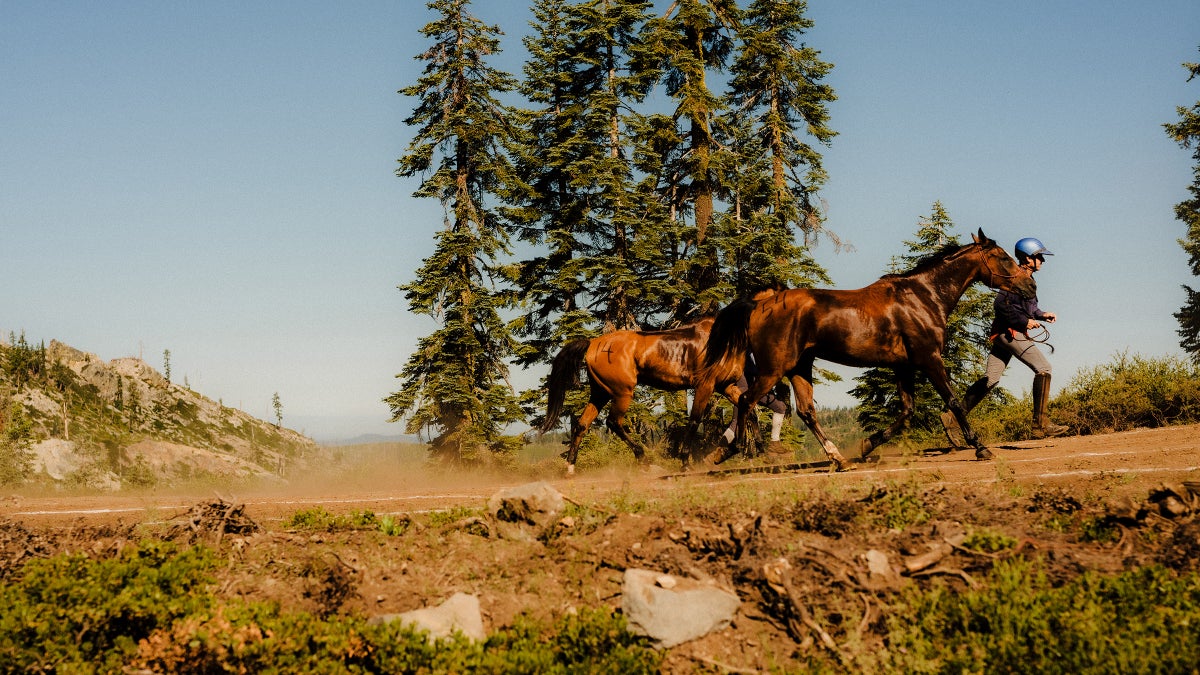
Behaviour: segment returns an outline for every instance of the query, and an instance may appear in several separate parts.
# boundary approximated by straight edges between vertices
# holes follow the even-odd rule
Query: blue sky
[[[32,341],[57,339],[107,359],[138,354],[161,370],[163,350],[170,350],[173,378],[214,399],[270,419],[272,393],[279,392],[286,424],[321,439],[401,432],[383,403],[419,337],[434,329],[429,319],[408,314],[397,285],[411,280],[443,220],[439,204],[411,198],[417,183],[392,174],[412,134],[403,123],[415,102],[395,93],[419,75],[420,27],[432,18],[422,2],[43,2],[4,0],[0,16],[0,332],[23,331]],[[831,126],[840,133],[823,155],[831,179],[822,193],[832,229],[853,249],[838,252],[825,240],[814,251],[839,288],[861,287],[878,277],[939,199],[964,236],[979,227],[1006,245],[1036,235],[1056,254],[1039,275],[1041,304],[1061,317],[1052,330],[1057,391],[1081,368],[1103,364],[1120,352],[1156,357],[1180,354],[1172,313],[1184,302],[1180,284],[1200,285],[1189,274],[1173,210],[1191,180],[1191,158],[1166,137],[1160,126],[1200,97],[1200,82],[1187,83],[1181,62],[1200,60],[1200,3],[1190,0],[1130,2],[810,1],[808,15],[817,22],[806,40],[836,66],[828,80],[840,98],[831,105]],[[476,0],[476,14],[507,32],[496,65],[519,75],[529,11],[523,3]],[[815,393],[821,405],[849,405],[843,386],[825,384]],[[1017,394],[1029,389],[1029,372],[1014,365],[1004,383]],[[518,386],[532,386],[542,372],[514,372]]]

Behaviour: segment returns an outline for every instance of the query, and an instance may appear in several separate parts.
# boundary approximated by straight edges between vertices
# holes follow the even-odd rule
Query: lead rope
[[[1039,324],[1039,328],[1033,330],[1036,331],[1040,331],[1032,335],[1027,331],[1025,334],[1028,339],[1033,342],[1046,345],[1049,349],[1051,354],[1053,354],[1055,350],[1054,346],[1048,342],[1050,335],[1049,331],[1045,324]]]

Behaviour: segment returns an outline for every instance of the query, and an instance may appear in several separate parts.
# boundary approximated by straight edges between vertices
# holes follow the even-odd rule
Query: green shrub
[[[93,560],[81,553],[31,561],[0,590],[0,672],[120,673],[146,671],[180,673],[252,672],[257,673],[515,673],[657,673],[662,657],[642,638],[628,633],[623,617],[607,609],[583,610],[547,626],[524,618],[477,644],[460,637],[434,642],[397,622],[369,626],[363,618],[282,611],[277,603],[230,601],[223,604],[211,595],[211,572],[217,563],[203,547],[180,550],[166,542],[146,542],[107,560]]]
[[[1200,575],[1177,576],[1160,567],[1146,567],[1110,577],[1089,573],[1056,588],[1038,564],[1016,559],[998,563],[982,589],[961,591],[940,586],[928,591],[912,590],[897,605],[898,611],[889,618],[889,647],[878,670],[914,673],[1191,673],[1200,661]]]
[[[985,553],[995,553],[1016,547],[1017,539],[988,528],[976,528],[971,530],[962,544],[964,548]]]
[[[83,553],[29,561],[15,578],[0,589],[0,663],[8,663],[9,672],[121,672],[121,655],[135,650],[137,641],[150,635],[152,631],[179,618],[207,610],[212,601],[206,590],[215,561],[205,548],[191,548],[180,551],[171,543],[152,541],[128,548],[109,560],[93,560]]]
[[[1200,366],[1177,357],[1151,359],[1119,353],[1110,364],[1086,370],[1081,370],[1052,403],[1051,412],[1056,421],[1067,424],[1078,433],[1088,434],[1142,427],[1156,427],[1200,421]]]
[[[290,529],[332,532],[344,530],[363,530],[378,529],[380,525],[379,519],[372,511],[354,511],[347,515],[334,514],[320,506],[309,509],[305,509],[297,512],[284,521],[284,527]]]
[[[890,481],[886,486],[876,486],[863,501],[871,505],[871,517],[880,525],[888,529],[902,530],[910,526],[924,524],[931,517],[922,498],[919,485],[912,483],[906,485]]]
[[[476,517],[482,517],[484,512],[483,509],[458,506],[445,510],[429,512],[428,519],[428,524],[430,528],[438,529],[458,522],[465,519]]]
[[[398,517],[389,516],[385,515],[380,517],[378,523],[380,532],[388,536],[400,536],[407,532],[413,524],[412,518],[406,515]]]
[[[1085,542],[1108,543],[1113,543],[1119,540],[1121,533],[1118,526],[1106,518],[1100,517],[1085,518],[1081,524],[1081,540]]]

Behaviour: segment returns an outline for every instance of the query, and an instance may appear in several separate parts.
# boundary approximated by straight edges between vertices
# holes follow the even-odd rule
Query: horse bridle
[[[985,269],[987,269],[990,278],[985,283],[991,290],[998,290],[998,287],[995,283],[995,278],[998,277],[1006,279],[1013,279],[1018,278],[1021,274],[1000,274],[992,268],[992,261],[991,256],[985,256]]]

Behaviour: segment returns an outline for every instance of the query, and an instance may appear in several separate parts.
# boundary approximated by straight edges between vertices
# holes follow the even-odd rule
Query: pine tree
[[[722,98],[708,86],[708,74],[723,72],[734,49],[740,13],[735,0],[677,0],[663,17],[648,23],[647,39],[663,70],[666,93],[675,101],[674,120],[683,125],[679,132],[682,142],[663,163],[660,190],[673,222],[681,222],[690,211],[693,227],[681,229],[680,243],[684,248],[679,253],[673,275],[686,281],[686,289],[671,312],[678,321],[714,311],[725,299],[719,290],[713,290],[720,282],[719,242],[709,241],[709,235],[716,217],[717,201],[730,190],[717,179],[720,168],[731,161],[717,139],[715,126],[722,109]]]
[[[964,388],[982,374],[987,354],[986,348],[992,310],[992,294],[980,286],[971,286],[964,294],[948,319],[946,341],[943,357],[951,381]],[[894,372],[887,368],[871,368],[854,378],[857,385],[849,392],[860,401],[858,419],[865,430],[872,432],[884,429],[894,421],[899,414],[901,407]],[[909,269],[924,257],[947,247],[960,245],[959,236],[953,233],[954,224],[941,203],[934,201],[931,215],[919,221],[915,240],[905,241],[906,253],[893,259],[889,273],[896,273]],[[928,431],[940,428],[939,416],[944,408],[944,402],[925,376],[918,372],[911,426]],[[990,396],[994,399],[1008,395],[998,387]]]
[[[1188,233],[1179,242],[1188,255],[1192,276],[1200,276],[1200,100],[1190,108],[1178,106],[1179,123],[1163,125],[1168,135],[1184,149],[1192,149],[1192,156],[1195,161],[1193,168],[1193,182],[1188,188],[1190,198],[1177,204],[1175,208],[1176,218],[1185,224]],[[1181,339],[1181,346],[1195,362],[1200,363],[1200,293],[1189,286],[1183,285],[1187,298],[1180,311],[1174,314],[1180,326],[1177,332]],[[1189,71],[1188,82],[1200,75],[1200,63],[1183,63],[1184,68]]]
[[[735,280],[734,295],[743,295],[763,287],[801,287],[828,280],[824,271],[812,260],[807,247],[823,232],[822,217],[815,204],[817,191],[827,179],[820,154],[808,140],[827,146],[836,134],[828,125],[828,103],[837,99],[831,86],[821,83],[833,67],[820,59],[820,53],[799,40],[815,24],[804,15],[807,3],[790,0],[755,0],[744,14],[739,34],[742,39],[731,72],[727,126],[737,158],[730,181],[735,187],[729,222],[734,230],[725,240],[733,244],[725,263]]]
[[[512,300],[502,288],[511,275],[501,262],[509,252],[509,235],[502,212],[489,202],[508,202],[521,187],[507,158],[514,127],[514,112],[496,98],[516,87],[514,78],[487,65],[486,59],[499,52],[498,27],[485,25],[469,12],[470,0],[432,0],[427,5],[438,17],[420,30],[433,44],[418,57],[427,63],[417,83],[399,92],[419,99],[413,114],[405,122],[418,130],[396,172],[399,177],[422,176],[414,196],[437,198],[448,211],[444,229],[436,235],[435,252],[425,260],[412,282],[400,286],[412,312],[438,319],[440,327],[422,339],[400,375],[402,388],[386,398],[394,422],[407,417],[407,432],[437,431],[430,445],[435,457],[453,461],[483,460],[485,451],[499,448],[502,428],[522,416],[508,382],[506,360],[515,352],[516,342],[499,312]]]
[[[518,330],[529,348],[520,361],[526,364],[548,360],[565,339],[594,334],[602,328],[636,328],[638,298],[645,290],[637,281],[633,230],[623,215],[631,211],[632,169],[626,158],[627,135],[625,114],[643,99],[653,78],[635,73],[630,63],[639,47],[638,32],[646,20],[649,3],[644,0],[590,0],[571,5],[563,0],[542,0],[534,4],[535,34],[524,41],[530,56],[521,90],[535,107],[522,127],[526,130],[517,170],[532,188],[529,201],[518,210],[523,240],[546,246],[546,252],[521,263],[520,286],[527,307]]]

